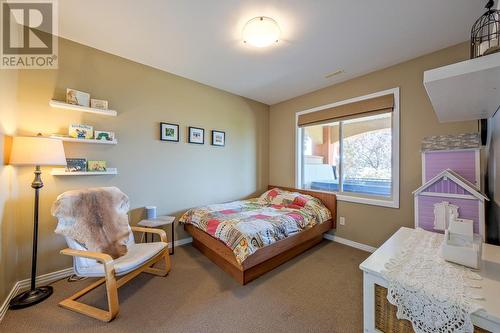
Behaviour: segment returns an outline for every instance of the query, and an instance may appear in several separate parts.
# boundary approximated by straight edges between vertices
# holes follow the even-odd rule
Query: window
[[[317,108],[299,113],[297,117],[298,128],[297,155],[297,186],[301,188],[320,191],[336,192],[341,200],[399,208],[399,89],[391,90]],[[380,96],[387,96],[390,91],[391,100],[382,101],[382,106],[375,106],[374,100]],[[365,104],[358,104],[361,100]],[[372,103],[366,108],[368,102]]]

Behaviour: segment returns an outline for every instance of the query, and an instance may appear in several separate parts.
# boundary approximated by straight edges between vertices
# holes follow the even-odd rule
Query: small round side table
[[[174,253],[175,234],[174,231],[175,217],[173,216],[159,216],[155,219],[147,219],[141,220],[138,224],[139,226],[149,228],[156,228],[167,225],[171,225],[172,236],[171,245],[172,243],[170,255],[171,254],[172,256]],[[147,234],[145,234],[145,241],[147,244],[148,240]],[[152,233],[151,235],[151,242],[153,242],[153,238],[154,236]]]

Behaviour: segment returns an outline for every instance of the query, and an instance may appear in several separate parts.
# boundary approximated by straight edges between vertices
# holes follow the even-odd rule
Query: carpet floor
[[[58,302],[90,284],[92,279],[70,283],[64,280],[53,283],[54,294],[44,302],[30,308],[19,310],[9,310],[0,325],[0,332],[35,332],[39,333],[98,332],[249,332],[362,332],[362,274],[358,266],[370,254],[329,240],[322,243],[245,286],[240,285],[190,245],[177,248],[172,260],[172,271],[167,277],[155,277],[148,274],[142,274],[119,289],[120,313],[112,323],[104,323],[56,306]],[[80,300],[105,309],[106,301],[104,289],[100,287]]]

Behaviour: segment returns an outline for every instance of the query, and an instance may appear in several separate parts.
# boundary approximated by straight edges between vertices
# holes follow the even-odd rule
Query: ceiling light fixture
[[[256,17],[248,21],[244,27],[242,32],[243,42],[259,48],[268,46],[274,43],[277,43],[279,39],[281,31],[277,23],[274,19],[268,17],[260,16],[261,17]]]

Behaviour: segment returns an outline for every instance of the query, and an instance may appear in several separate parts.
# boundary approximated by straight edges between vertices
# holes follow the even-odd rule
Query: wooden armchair
[[[118,288],[122,286],[141,273],[144,272],[160,276],[166,276],[171,268],[167,238],[164,230],[138,227],[131,227],[131,231],[158,234],[162,241],[153,243],[136,243],[132,232],[127,242],[128,254],[114,260],[107,254],[88,251],[72,239],[65,237],[69,247],[59,252],[62,254],[72,256],[74,265],[75,275],[83,277],[101,277],[100,279],[68,298],[60,302],[60,306],[100,320],[108,322],[114,319],[119,311]],[[109,307],[107,311],[76,301],[81,297],[103,284],[106,284],[107,299]],[[163,260],[165,265],[164,269],[153,268],[153,265]]]

